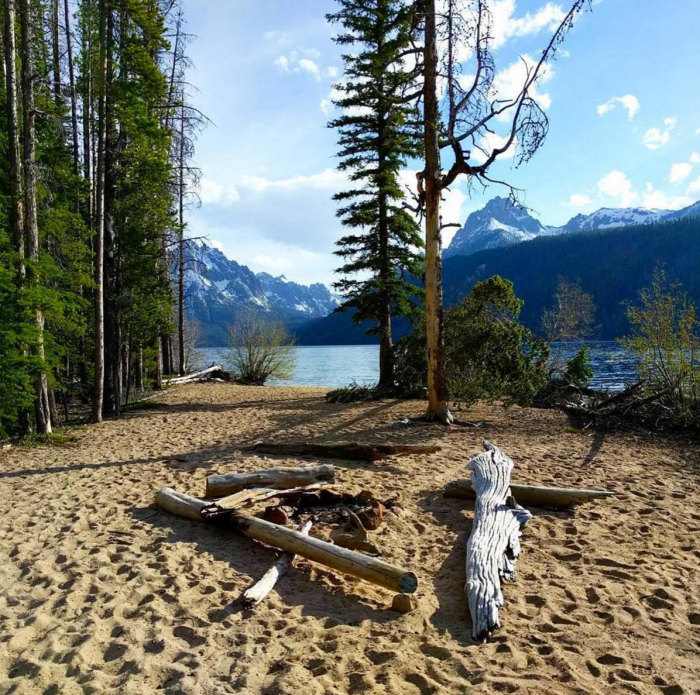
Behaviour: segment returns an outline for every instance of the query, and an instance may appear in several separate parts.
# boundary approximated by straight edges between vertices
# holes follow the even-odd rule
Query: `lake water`
[[[295,346],[295,366],[292,378],[285,381],[272,380],[268,383],[300,386],[316,386],[339,387],[355,382],[366,385],[376,383],[378,376],[378,345],[350,345],[346,346]],[[596,388],[620,389],[635,378],[634,363],[615,341],[599,341],[587,343],[595,376],[591,385]],[[226,365],[227,348],[200,348],[198,365],[205,367],[215,363]],[[576,353],[579,345],[572,343],[554,345],[554,350],[561,350],[562,359],[567,359]]]

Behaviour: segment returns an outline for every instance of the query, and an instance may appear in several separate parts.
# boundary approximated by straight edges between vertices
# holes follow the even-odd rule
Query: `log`
[[[257,502],[269,499],[289,496],[298,493],[314,491],[319,489],[322,485],[318,483],[282,490],[278,490],[269,488],[250,488],[241,490],[235,493],[222,498],[217,499],[215,505],[221,509],[237,509],[243,506]]]
[[[287,528],[278,526],[260,519],[230,511],[226,518],[235,530],[251,538],[267,545],[302,557],[337,571],[345,573],[397,592],[411,594],[417,590],[417,577],[413,572],[393,565],[377,558],[371,558],[354,551],[340,547]],[[202,500],[177,492],[171,488],[165,488],[156,493],[156,502],[161,508],[187,518],[203,520],[201,516],[202,509],[213,506]]]
[[[393,455],[408,454],[430,454],[442,451],[440,446],[409,445],[371,444],[347,443],[271,442],[259,442],[245,449],[261,453],[295,456],[313,456],[321,458],[327,458],[375,462]]]
[[[614,492],[607,490],[598,490],[571,488],[562,488],[511,483],[510,488],[513,496],[521,503],[526,506],[552,508],[567,508],[574,505],[614,496]],[[447,498],[470,499],[475,499],[476,495],[470,479],[464,478],[445,483],[443,496]]]
[[[180,385],[186,383],[215,378],[220,378],[226,381],[230,380],[230,377],[223,367],[222,365],[217,365],[215,364],[206,369],[178,377],[174,377],[167,380],[167,383],[171,385]]]
[[[512,460],[491,443],[484,441],[485,452],[471,459],[467,467],[472,473],[472,482],[476,495],[476,502],[473,525],[466,549],[466,590],[472,622],[472,636],[477,640],[488,638],[499,626],[499,609],[504,603],[500,580],[515,580],[515,563],[520,553],[520,542],[521,530],[531,518],[531,514],[516,503],[510,492],[510,476],[514,465]]]
[[[264,599],[274,587],[280,578],[286,574],[291,566],[294,559],[295,555],[291,553],[283,553],[275,562],[269,570],[252,586],[247,589],[243,594],[241,598],[242,603],[246,608],[251,608],[263,601]],[[299,532],[307,537],[313,522],[307,521]]]
[[[273,489],[287,489],[322,482],[334,482],[334,467],[330,464],[323,464],[314,466],[282,468],[275,468],[245,473],[232,473],[220,475],[211,475],[207,477],[205,497],[212,498],[227,496],[249,487],[258,486]]]

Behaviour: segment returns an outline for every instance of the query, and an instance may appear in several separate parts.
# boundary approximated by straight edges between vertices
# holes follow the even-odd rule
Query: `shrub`
[[[582,344],[575,356],[569,360],[566,364],[563,376],[564,381],[569,384],[572,384],[580,388],[585,388],[589,386],[594,375],[594,372],[591,366],[587,346]]]
[[[333,390],[326,394],[326,401],[330,403],[344,403],[370,401],[374,401],[392,395],[376,385],[370,386],[365,386],[352,382],[350,385]]]
[[[638,374],[648,395],[660,394],[659,401],[671,414],[675,424],[682,426],[700,426],[700,336],[698,332],[698,319],[694,305],[678,284],[668,284],[663,269],[654,272],[651,286],[640,291],[638,303],[627,307],[627,315],[631,328],[631,333],[619,342],[636,357]]]
[[[234,324],[228,327],[230,349],[227,361],[231,366],[235,380],[241,383],[251,385],[263,385],[270,379],[290,379],[294,368],[294,342],[281,322],[273,321],[253,312],[244,312],[238,316]]]
[[[529,405],[547,382],[546,362],[549,355],[548,346],[517,321],[523,303],[515,296],[511,282],[496,276],[476,284],[460,305],[446,310],[444,319],[447,384],[450,400],[456,404],[470,405],[479,400],[491,401],[503,400],[505,404]],[[398,392],[405,397],[419,397],[425,394],[427,369],[425,351],[425,328],[420,324],[413,334],[396,343],[396,375]]]

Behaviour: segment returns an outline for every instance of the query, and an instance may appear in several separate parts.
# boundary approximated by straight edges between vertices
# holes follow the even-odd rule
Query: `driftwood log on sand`
[[[374,444],[344,443],[282,442],[259,442],[244,449],[261,453],[295,456],[310,456],[325,458],[368,461],[372,462],[384,459],[392,455],[411,454],[431,454],[441,451],[441,446]]]
[[[342,548],[291,529],[279,526],[257,518],[236,513],[230,510],[225,510],[229,514],[219,515],[219,519],[225,518],[234,529],[251,538],[267,545],[302,557],[337,571],[345,573],[397,592],[411,594],[417,590],[417,578],[413,572],[393,565],[377,558],[371,558],[351,550]],[[155,498],[156,503],[162,508],[173,513],[190,519],[203,520],[202,510],[216,505],[175,491],[171,488],[165,488],[158,491]]]
[[[511,483],[510,488],[512,495],[522,504],[526,506],[553,508],[566,508],[572,505],[588,502],[613,496],[615,492],[604,490],[595,490],[572,488],[563,488]],[[448,498],[469,499],[475,499],[476,495],[471,480],[466,477],[445,483],[444,490],[444,497]]]
[[[504,603],[500,580],[515,580],[515,563],[520,553],[520,542],[521,530],[531,518],[531,514],[516,503],[510,491],[510,476],[514,465],[512,460],[488,441],[484,441],[485,452],[471,459],[467,467],[472,472],[472,484],[476,494],[476,502],[472,529],[467,545],[466,571],[467,575],[466,590],[472,621],[472,632],[474,639],[481,640],[489,637],[494,630],[499,627],[499,609]]]
[[[245,473],[232,473],[220,475],[209,475],[206,480],[206,497],[215,498],[233,494],[252,486],[258,486],[273,489],[287,489],[317,483],[334,481],[334,466],[329,464],[290,468],[275,468]]]
[[[225,370],[223,366],[214,364],[208,368],[203,370],[178,377],[174,377],[167,380],[167,383],[171,385],[179,385],[192,382],[219,379],[225,381],[230,381],[230,375]]]
[[[263,601],[276,584],[278,580],[286,574],[291,566],[296,555],[286,552],[278,558],[269,570],[253,585],[246,590],[241,597],[241,601],[244,606],[249,608],[253,607]],[[308,536],[312,523],[308,520],[300,530],[301,535]]]

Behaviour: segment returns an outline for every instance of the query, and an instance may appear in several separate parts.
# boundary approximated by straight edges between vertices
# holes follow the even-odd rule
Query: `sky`
[[[338,260],[333,254],[335,241],[343,234],[331,196],[345,185],[346,177],[337,171],[336,133],[326,125],[335,112],[332,102],[333,84],[342,78],[341,50],[332,40],[337,28],[327,23],[324,16],[336,8],[335,0],[184,0],[188,32],[194,36],[188,49],[194,65],[189,80],[197,87],[193,102],[214,122],[199,136],[195,160],[202,170],[201,206],[189,211],[189,236],[203,237],[238,263],[301,283],[332,283]],[[589,213],[603,207],[681,208],[700,199],[700,89],[698,84],[700,7],[699,0],[593,0],[591,11],[579,16],[561,51],[537,86],[536,96],[550,119],[550,130],[544,145],[529,163],[515,169],[511,158],[495,164],[491,174],[525,190],[521,199],[544,224],[561,225],[577,213]],[[492,0],[497,80],[507,94],[522,74],[522,60],[537,58],[568,5],[544,0]],[[463,224],[469,213],[482,207],[491,197],[508,193],[502,186],[473,187],[463,177],[445,195],[443,221]],[[410,181],[421,163],[409,162],[405,176]],[[457,230],[447,229],[445,246]]]

